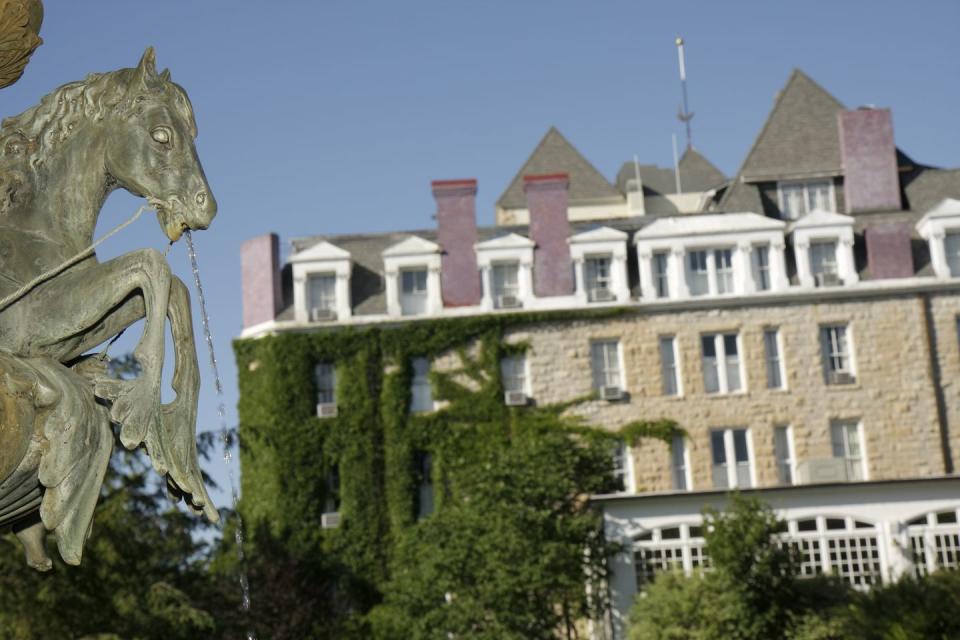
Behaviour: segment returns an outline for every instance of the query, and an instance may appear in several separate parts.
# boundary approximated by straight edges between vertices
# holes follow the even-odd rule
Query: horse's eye
[[[165,127],[157,127],[151,131],[151,135],[154,140],[159,143],[164,144],[168,144],[171,140],[171,133],[169,129]]]

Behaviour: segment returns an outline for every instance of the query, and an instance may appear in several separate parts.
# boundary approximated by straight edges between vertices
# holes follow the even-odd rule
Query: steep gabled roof
[[[692,148],[687,148],[678,164],[682,191],[687,192],[704,192],[721,185],[728,179],[707,158]],[[635,169],[633,162],[625,162],[617,174],[617,188],[623,193],[627,193],[627,183],[635,178],[635,173],[639,171],[645,193],[663,195],[676,193],[676,181],[673,168],[664,168],[653,165],[640,165]]]
[[[571,206],[583,202],[593,202],[605,200],[622,200],[622,196],[606,179],[555,127],[551,127],[514,177],[510,184],[497,201],[497,206],[506,209],[519,209],[526,208],[526,197],[523,187],[523,177],[527,175],[538,175],[556,173],[567,173],[569,177],[569,199]]]

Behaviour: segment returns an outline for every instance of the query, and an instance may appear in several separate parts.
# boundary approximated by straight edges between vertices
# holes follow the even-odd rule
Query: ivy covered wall
[[[457,512],[460,521],[470,520],[462,505],[516,501],[533,504],[543,500],[542,516],[509,527],[543,530],[527,532],[566,546],[569,556],[550,571],[567,572],[565,589],[583,606],[583,544],[599,527],[598,516],[587,507],[585,496],[613,488],[608,455],[614,438],[671,437],[677,427],[668,422],[628,424],[615,433],[589,427],[562,414],[570,406],[505,407],[499,362],[503,357],[527,348],[503,343],[504,332],[526,324],[591,319],[597,321],[630,313],[626,308],[589,311],[492,315],[362,327],[335,327],[234,342],[240,382],[240,419],[243,513],[252,531],[264,526],[288,541],[294,553],[331,555],[346,568],[358,609],[366,611],[382,602],[398,576],[398,548],[409,558],[411,545],[424,544],[444,521],[440,514]],[[454,352],[460,367],[430,374],[434,399],[443,402],[440,411],[410,413],[411,359],[417,357],[433,358]],[[322,362],[335,363],[337,418],[316,418],[315,364]],[[430,452],[436,514],[417,522],[418,452]],[[336,490],[343,522],[337,530],[320,528],[324,501]],[[511,493],[508,486],[518,481],[532,486],[526,495]],[[333,468],[338,470],[339,487],[330,487]],[[524,468],[541,476],[523,479]],[[551,475],[550,486],[535,489]],[[600,540],[595,555],[606,553]],[[599,572],[602,558],[593,558]],[[563,576],[548,577],[558,584]]]

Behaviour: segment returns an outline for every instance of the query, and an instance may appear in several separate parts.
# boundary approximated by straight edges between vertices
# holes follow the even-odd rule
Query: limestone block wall
[[[592,393],[590,342],[601,339],[620,339],[628,400],[621,402],[590,401],[574,409],[600,428],[615,428],[632,420],[672,418],[688,431],[693,490],[712,488],[709,431],[715,428],[749,428],[757,486],[777,485],[773,429],[776,424],[792,426],[797,461],[832,457],[830,420],[858,420],[862,422],[869,479],[897,479],[945,474],[936,399],[925,327],[924,302],[917,294],[817,304],[801,303],[721,309],[656,312],[646,310],[615,320],[558,322],[522,328],[507,338],[530,343],[528,368],[533,399],[541,403],[560,402]],[[739,335],[744,387],[740,393],[705,394],[700,343],[702,333],[735,332]],[[960,361],[956,325],[960,299],[956,294],[937,295],[932,302],[937,329],[938,360],[945,383],[950,424],[960,424],[960,383]],[[848,323],[857,378],[853,385],[826,385],[823,373],[820,334],[822,324]],[[663,491],[672,489],[669,448],[661,442],[648,442],[633,449],[635,491]],[[665,335],[677,336],[683,396],[663,396],[658,338]],[[767,390],[763,331],[770,326],[780,330],[787,389]],[[956,427],[948,435],[955,461],[960,448]]]
[[[948,428],[946,438],[952,462],[952,473],[960,472],[960,296],[939,294],[931,296],[930,304],[937,355],[937,362]]]

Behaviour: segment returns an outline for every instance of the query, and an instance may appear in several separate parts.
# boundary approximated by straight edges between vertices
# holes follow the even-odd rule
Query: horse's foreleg
[[[193,331],[189,292],[185,284],[177,277],[172,278],[167,316],[170,324],[175,356],[172,385],[176,393],[174,401],[162,406],[161,429],[157,434],[155,443],[148,442],[148,448],[162,449],[169,475],[178,493],[187,493],[191,496],[189,503],[196,509],[202,509],[208,518],[215,523],[220,517],[207,493],[199,466],[196,445],[196,418],[200,383],[198,362]]]

